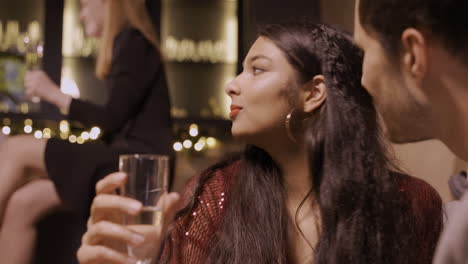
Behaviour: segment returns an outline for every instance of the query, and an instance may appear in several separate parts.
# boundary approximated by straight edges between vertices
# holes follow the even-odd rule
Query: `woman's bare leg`
[[[36,223],[43,217],[52,210],[56,208],[60,205],[60,199],[56,191],[53,182],[47,179],[34,180],[14,192],[9,201],[5,211],[4,220],[0,233],[0,259],[7,260],[11,264],[29,264],[32,260],[37,233],[36,228]]]
[[[28,179],[27,171],[34,171],[47,176],[45,167],[44,154],[47,139],[37,139],[31,136],[15,136],[8,139],[0,145],[0,221],[3,221],[4,212],[8,201],[13,192],[26,183]]]

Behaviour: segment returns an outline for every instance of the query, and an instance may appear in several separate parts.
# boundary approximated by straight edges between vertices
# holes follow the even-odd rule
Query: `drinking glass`
[[[4,36],[3,31],[3,24],[1,20],[0,22],[0,51],[3,51],[3,38],[4,40],[3,34]]]
[[[132,155],[121,155],[119,162],[119,170],[126,173],[128,178],[127,183],[120,189],[121,195],[140,201],[144,205],[140,214],[134,217],[126,216],[123,223],[136,232],[143,234],[154,231],[154,226],[158,226],[162,224],[162,210],[164,206],[162,196],[167,193],[169,169],[169,157],[161,155],[147,155],[136,154]],[[137,260],[139,264],[150,264],[156,256],[154,247],[150,241],[145,241],[138,247],[127,245],[127,250],[129,255]]]
[[[28,35],[24,38],[25,47],[26,51],[25,52],[25,64],[26,68],[28,71],[35,70],[40,70],[42,67],[43,47],[43,43],[39,40],[35,40]],[[31,98],[31,102],[37,106],[38,109],[40,101],[40,97],[34,96]],[[38,110],[37,108],[36,111]]]

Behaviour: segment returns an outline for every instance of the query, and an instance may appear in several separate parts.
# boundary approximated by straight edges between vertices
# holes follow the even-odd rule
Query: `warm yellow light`
[[[173,149],[178,152],[182,150],[183,146],[180,142],[175,142],[173,146]]]
[[[10,20],[6,22],[6,26],[4,34],[3,45],[2,49],[3,48],[8,48],[18,42],[19,36],[19,23],[18,21]]]
[[[8,112],[11,110],[9,110],[10,108],[8,104],[3,102],[1,102],[0,105],[0,112]],[[2,46],[1,45],[0,43],[0,50]]]
[[[36,132],[35,130],[34,137],[37,139],[41,139],[43,135],[42,131],[37,130]]]
[[[93,133],[100,134],[101,132],[100,128],[98,127],[94,127],[91,129],[91,133]]]
[[[198,129],[194,128],[190,129],[189,133],[192,137],[196,137],[198,134]]]
[[[66,133],[69,132],[69,125],[68,121],[64,120],[63,119],[60,123],[59,128],[62,133]]]
[[[32,132],[32,126],[30,125],[26,125],[24,128],[24,132],[28,134]]]
[[[88,140],[90,138],[90,134],[89,133],[85,131],[86,132],[82,132],[81,137],[83,140]]]
[[[185,140],[183,143],[184,148],[188,149],[192,147],[193,144],[191,140]]]
[[[200,151],[204,148],[204,144],[203,144],[199,142],[197,142],[194,147],[194,148],[196,151]]]
[[[26,114],[29,113],[29,107],[28,103],[21,103],[19,106],[20,111],[22,114]]]
[[[68,137],[68,133],[65,133],[61,132],[60,134],[60,138],[64,140],[66,140]]]
[[[6,126],[5,125],[2,129],[2,133],[6,135],[8,135],[12,132],[11,131],[10,127]]]
[[[196,137],[197,136],[199,132],[198,129],[198,125],[194,124],[193,124],[190,126],[189,133],[192,137]]]
[[[31,22],[28,27],[28,33],[32,42],[36,43],[37,42],[41,39],[41,28],[39,22],[35,20],[36,21]]]
[[[206,139],[203,137],[199,139],[197,143],[201,144],[204,148],[206,144]]]
[[[90,133],[89,137],[94,140],[98,138],[101,132],[100,128],[96,127],[93,127],[90,132]]]
[[[207,145],[211,148],[215,147],[217,143],[216,139],[212,137],[209,137],[206,141]]]
[[[48,139],[51,138],[51,129],[49,128],[44,128],[43,131],[43,137]]]
[[[11,119],[7,118],[5,118],[3,119],[3,123],[6,127],[7,126],[11,125]]]
[[[69,135],[69,140],[71,143],[75,143],[77,141],[77,137],[75,135],[71,135],[70,137]]]
[[[32,126],[33,122],[31,119],[26,119],[24,122],[25,126]]]
[[[77,138],[77,143],[79,144],[83,144],[85,141],[81,136]]]

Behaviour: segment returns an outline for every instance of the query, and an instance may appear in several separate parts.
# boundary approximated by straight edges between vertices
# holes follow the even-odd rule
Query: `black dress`
[[[120,154],[137,153],[148,153],[172,155],[172,124],[170,114],[170,99],[160,53],[154,47],[140,32],[132,28],[126,28],[114,39],[113,60],[107,82],[111,91],[108,103],[103,107],[79,100],[72,99],[69,111],[69,119],[78,121],[89,127],[99,126],[103,134],[102,141],[91,142],[80,145],[57,139],[49,139],[45,151],[45,162],[48,174],[55,185],[66,211],[57,219],[47,223],[40,223],[37,255],[35,263],[76,263],[75,254],[85,228],[91,202],[95,195],[95,183],[108,174],[118,170],[118,158]],[[73,223],[72,227],[68,222]]]

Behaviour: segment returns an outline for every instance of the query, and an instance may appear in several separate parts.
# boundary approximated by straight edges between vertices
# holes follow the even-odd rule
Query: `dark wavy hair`
[[[468,34],[465,33],[468,26],[468,20],[466,17],[468,10],[468,1],[462,0],[406,0],[402,1],[398,0],[360,0],[358,8],[359,12],[359,21],[368,32],[375,33],[391,57],[399,53],[401,46],[401,35],[406,28],[415,28],[425,33],[431,38],[439,40],[452,55],[457,57],[466,65],[468,65]]]
[[[342,263],[409,263],[411,249],[405,242],[411,240],[412,234],[406,223],[409,208],[401,197],[397,183],[391,175],[395,167],[388,157],[385,145],[381,139],[377,116],[370,95],[360,85],[362,57],[360,50],[354,46],[349,36],[331,27],[302,20],[270,25],[260,27],[259,35],[265,37],[274,42],[297,72],[301,84],[320,74],[325,76],[327,87],[326,103],[305,120],[304,139],[309,151],[310,180],[313,185],[312,195],[319,209],[320,225],[319,240],[315,247],[310,249],[314,257],[313,263],[327,264]],[[286,200],[287,196],[281,170],[266,151],[256,146],[247,146],[240,159],[240,169],[227,201],[225,221],[218,237],[219,241],[211,251],[208,263],[229,264],[258,263],[287,263],[289,259],[287,234],[288,226],[293,223],[287,211]],[[191,203],[181,213],[186,214],[193,206],[205,183],[216,170],[233,162],[229,161],[213,167],[202,173]]]

